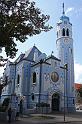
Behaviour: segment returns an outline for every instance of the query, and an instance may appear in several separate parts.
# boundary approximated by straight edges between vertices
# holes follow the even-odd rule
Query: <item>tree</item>
[[[82,86],[77,89],[76,90],[76,103],[77,103],[81,104],[82,102]]]
[[[45,32],[50,30],[52,27],[47,24],[46,26],[46,24],[48,21],[50,17],[50,16],[42,14],[40,10],[40,9],[35,6],[35,2],[30,2],[30,0],[0,0],[0,47],[5,48],[5,51],[8,57],[9,56],[10,58],[14,58],[15,57],[18,50],[19,49],[16,49],[17,44],[16,43],[15,41],[25,42],[28,37],[30,37],[34,35],[39,34],[42,32],[40,31],[45,31]]]
[[[8,84],[4,83],[2,84],[0,84],[0,96],[1,98],[2,90],[2,89]]]
[[[10,81],[12,80],[8,81],[8,77],[6,75],[4,82],[3,80],[1,84],[0,82],[0,96],[1,98],[2,91],[4,87],[13,82]]]
[[[82,97],[82,87],[81,87],[76,91],[79,92],[81,99]]]

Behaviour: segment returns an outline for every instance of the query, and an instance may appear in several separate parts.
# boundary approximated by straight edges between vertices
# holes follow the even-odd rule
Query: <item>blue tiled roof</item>
[[[69,17],[68,17],[64,15],[60,17],[60,20],[64,21],[63,20],[65,19],[69,21]]]
[[[58,60],[56,61],[61,61],[61,60],[52,55],[51,55],[47,57],[46,60],[51,59]]]

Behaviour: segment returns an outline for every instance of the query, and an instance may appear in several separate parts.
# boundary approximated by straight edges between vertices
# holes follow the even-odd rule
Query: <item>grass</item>
[[[48,119],[53,119],[55,118],[47,115],[38,115],[36,116],[32,116],[32,119],[40,119],[42,120],[45,119],[43,120]]]

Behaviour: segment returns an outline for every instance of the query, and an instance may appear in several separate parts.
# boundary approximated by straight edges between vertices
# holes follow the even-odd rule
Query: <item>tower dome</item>
[[[64,20],[69,21],[69,17],[65,16],[67,15],[62,15],[60,18],[61,21],[66,21]]]
[[[63,4],[63,9],[62,16],[60,18],[59,23],[65,21],[69,21],[67,22],[71,21],[68,19],[70,18],[65,15],[64,6],[64,2]]]

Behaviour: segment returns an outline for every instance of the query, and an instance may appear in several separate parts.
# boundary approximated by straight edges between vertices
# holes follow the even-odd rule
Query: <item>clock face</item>
[[[59,80],[59,76],[57,72],[52,72],[51,75],[51,79],[53,82],[57,82]]]
[[[66,39],[65,37],[64,42],[67,43],[68,41],[67,37]]]

